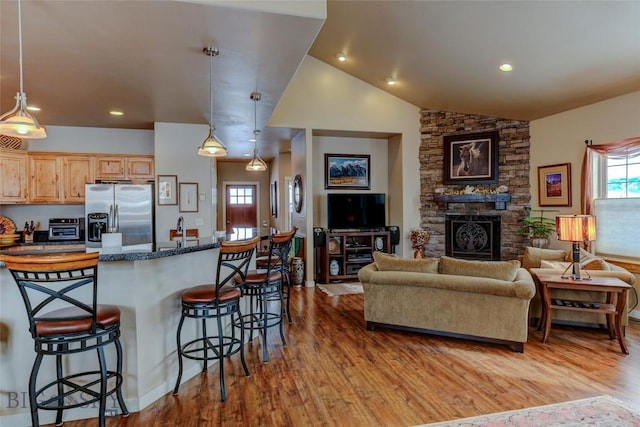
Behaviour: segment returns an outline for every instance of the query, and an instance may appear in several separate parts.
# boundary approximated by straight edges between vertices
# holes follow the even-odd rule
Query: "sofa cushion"
[[[458,259],[445,256],[440,257],[440,273],[453,275],[489,278],[506,281],[514,281],[516,277],[520,262],[516,260],[508,261],[481,261]]]
[[[528,269],[535,268],[539,268],[541,260],[554,261],[567,261],[567,252],[563,250],[550,249],[546,249],[531,247],[527,247],[525,250],[524,256],[522,260],[522,267]]]
[[[611,271],[611,266],[604,259],[597,257],[592,256],[580,261],[581,268],[585,270],[596,270]],[[553,261],[541,260],[540,268],[567,269],[571,264],[571,262],[565,262]]]
[[[379,271],[404,271],[424,273],[438,273],[438,258],[411,259],[399,258],[396,254],[388,254],[383,252],[373,251],[373,256],[376,266]]]

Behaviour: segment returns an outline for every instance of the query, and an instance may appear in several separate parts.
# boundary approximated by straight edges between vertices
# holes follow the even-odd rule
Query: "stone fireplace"
[[[491,255],[475,254],[476,259],[495,259],[512,260],[523,254],[525,248],[529,243],[527,237],[516,233],[522,226],[521,221],[531,203],[531,190],[529,181],[530,163],[529,149],[530,147],[529,122],[525,121],[436,110],[421,110],[421,142],[419,154],[420,168],[420,226],[430,230],[431,237],[425,248],[426,256],[438,257],[454,251],[446,246],[453,242],[447,235],[447,216],[473,216],[486,217],[499,216],[500,225],[492,231],[483,229],[487,234],[487,248],[491,248]],[[480,193],[490,195],[485,197],[474,194],[470,197],[455,197],[451,200],[443,201],[436,189],[442,189],[447,194],[463,194],[464,185],[444,185],[444,136],[481,132],[498,131],[498,184],[472,184]],[[477,227],[468,227],[476,245],[483,240],[482,233]],[[508,187],[508,200],[503,202],[495,191],[500,184]],[[454,256],[466,255],[463,251],[456,249]]]
[[[501,217],[498,215],[445,215],[445,252],[447,256],[459,258],[479,260],[501,260]]]

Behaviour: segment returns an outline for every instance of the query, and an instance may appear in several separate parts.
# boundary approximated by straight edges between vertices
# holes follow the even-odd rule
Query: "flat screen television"
[[[380,229],[386,227],[386,215],[385,194],[381,193],[329,193],[327,197],[328,228],[333,230],[348,229]]]

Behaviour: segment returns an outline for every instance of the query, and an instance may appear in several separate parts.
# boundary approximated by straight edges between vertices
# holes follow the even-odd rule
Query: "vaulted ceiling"
[[[640,90],[640,1],[327,1],[317,1],[294,2],[197,1],[24,0],[22,4],[24,84],[29,103],[41,107],[36,117],[45,125],[151,129],[154,122],[209,123],[209,58],[202,53],[204,46],[218,46],[220,53],[213,62],[213,121],[219,137],[229,145],[231,158],[240,158],[253,147],[249,141],[254,128],[254,106],[264,157],[271,158],[284,148],[295,129],[265,129],[265,124],[307,53],[421,108],[430,108],[527,120],[539,118],[634,91]],[[3,113],[12,108],[19,85],[18,58],[17,1],[1,0],[0,5],[0,109]],[[515,69],[509,74],[497,70],[502,62],[510,62]],[[256,106],[249,96],[255,89],[263,94]],[[123,110],[124,116],[115,118],[107,113],[113,109]],[[345,62],[337,62],[338,51],[348,56]],[[396,78],[397,85],[387,86],[386,77]]]

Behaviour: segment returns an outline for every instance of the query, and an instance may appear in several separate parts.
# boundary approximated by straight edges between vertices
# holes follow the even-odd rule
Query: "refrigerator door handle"
[[[113,228],[114,216],[114,207],[115,206],[111,205],[109,207],[109,216],[107,222],[107,230],[105,230],[109,233],[114,232]]]
[[[114,217],[114,232],[118,232],[119,230],[119,211],[117,203],[115,206]]]

